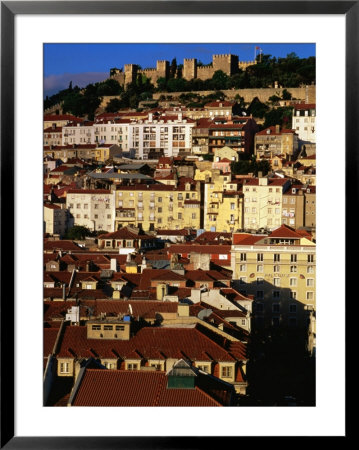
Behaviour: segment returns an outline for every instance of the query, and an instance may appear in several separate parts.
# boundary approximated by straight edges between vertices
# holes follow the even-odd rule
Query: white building
[[[105,231],[110,232],[114,231],[115,221],[115,193],[111,191],[102,189],[91,190],[75,189],[68,191],[66,201],[67,208],[70,214],[70,226],[75,225],[85,226],[94,231],[104,230]]]
[[[273,230],[281,225],[282,215],[283,192],[290,186],[290,179],[282,179],[254,178],[248,181],[243,185],[244,207],[243,215],[244,219],[244,229],[256,231],[261,228],[265,228],[269,230]]]
[[[298,104],[293,108],[292,126],[293,130],[295,130],[298,135],[299,139],[303,144],[308,143],[316,143],[316,104]]]
[[[62,134],[62,146],[70,145],[91,144],[95,144],[93,122],[88,122],[74,123],[72,122],[67,125],[63,127]]]
[[[126,152],[130,149],[128,144],[129,140],[128,136],[129,134],[129,125],[131,121],[128,119],[115,119],[113,120],[100,120],[95,122],[93,126],[94,134],[94,142],[97,144],[115,144],[119,146],[122,151]]]
[[[66,209],[62,208],[58,205],[52,204],[44,204],[44,229],[45,233],[49,233],[51,235],[58,234],[62,236],[66,233],[67,220],[67,213]]]

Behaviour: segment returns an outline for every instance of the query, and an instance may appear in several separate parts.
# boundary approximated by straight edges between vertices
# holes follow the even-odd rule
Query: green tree
[[[84,226],[75,225],[67,231],[66,236],[65,234],[65,239],[72,240],[84,240],[87,236],[91,236],[92,235],[92,231],[88,228]]]
[[[112,99],[111,99],[106,106],[105,111],[110,113],[117,112],[122,108],[124,107],[123,104],[123,103],[120,99],[116,98]]]
[[[290,100],[292,99],[292,95],[287,89],[283,89],[282,95],[282,99],[285,100]]]
[[[177,63],[176,58],[173,58],[170,67],[169,72],[169,76],[170,78],[174,78],[176,77],[177,67]]]
[[[214,89],[218,90],[222,89],[226,89],[228,86],[229,78],[227,74],[220,70],[219,70],[215,72],[212,77],[212,85]]]
[[[252,101],[248,107],[248,112],[254,116],[255,117],[259,118],[263,118],[266,113],[269,109],[269,107],[263,103],[257,98],[259,97],[255,97]]]

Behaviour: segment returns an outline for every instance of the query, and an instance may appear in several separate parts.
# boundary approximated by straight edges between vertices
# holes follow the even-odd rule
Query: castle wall
[[[214,73],[214,69],[213,69],[212,65],[210,66],[203,66],[197,67],[197,78],[202,80],[211,79]]]
[[[307,103],[316,103],[316,86],[313,85],[295,88],[257,88],[225,90],[221,90],[225,95],[228,100],[234,99],[237,94],[244,98],[244,102],[251,102],[255,96],[262,102],[267,102],[272,95],[281,96],[284,89],[291,93],[292,97],[306,102]],[[172,92],[170,93],[158,92],[153,94],[153,99],[155,100],[159,99],[161,95],[171,95],[174,99],[178,97],[182,94],[186,94],[186,92]],[[206,96],[215,92],[216,91],[193,91],[193,93],[198,93],[199,95]]]

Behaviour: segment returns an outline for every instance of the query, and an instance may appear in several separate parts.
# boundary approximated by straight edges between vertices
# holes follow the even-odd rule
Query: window
[[[104,330],[108,331],[112,331],[113,330],[113,326],[111,325],[104,325]]]
[[[107,219],[111,219],[111,214],[108,214],[107,217]]]
[[[264,291],[257,291],[256,294],[256,298],[259,299],[263,299],[264,297]]]
[[[280,291],[276,290],[272,292],[272,295],[273,299],[278,299],[280,296]]]
[[[96,204],[94,205],[94,209],[98,209],[98,206],[100,205]]]
[[[196,219],[196,213],[192,213],[192,219]]]
[[[178,213],[178,219],[182,219],[182,213]]]
[[[290,272],[295,273],[297,272],[297,266],[290,266]]]
[[[62,362],[64,363],[60,363],[60,373],[69,373],[69,363],[67,362]]]
[[[116,325],[115,329],[117,330],[115,331],[123,331],[125,330],[125,326],[123,325]]]
[[[245,264],[241,264],[240,267],[240,271],[242,272],[246,272],[247,268]]]
[[[306,295],[306,299],[309,300],[313,300],[314,298],[314,292],[307,292]]]
[[[257,256],[257,262],[263,262],[263,253],[258,253]]]
[[[273,271],[276,273],[279,273],[280,271],[280,265],[274,265]]]
[[[275,313],[279,313],[280,311],[280,304],[278,303],[273,303],[272,306],[272,312]]]
[[[240,256],[240,260],[242,261],[246,261],[247,260],[246,257],[246,253],[241,253]]]
[[[297,255],[295,254],[291,254],[291,260],[289,261],[293,262],[297,262]]]
[[[307,262],[309,263],[313,263],[314,261],[314,255],[312,254],[308,254],[307,258]]]
[[[235,208],[235,203],[231,203],[230,206],[231,210],[234,210]]]
[[[273,317],[272,320],[272,326],[277,327],[280,325],[280,319],[277,317]]]
[[[88,209],[88,204],[84,204],[84,209]]]
[[[314,267],[312,266],[308,266],[307,269],[307,273],[314,273]]]
[[[81,208],[81,204],[76,204],[76,208],[79,209]]]
[[[273,278],[273,282],[274,286],[280,286],[280,278]]]
[[[232,377],[233,369],[231,366],[223,366],[221,372],[221,376],[225,378],[229,378]]]
[[[274,254],[274,262],[280,262],[280,254]]]
[[[296,313],[297,311],[297,305],[295,304],[290,304],[289,307],[289,312],[292,313]]]
[[[101,325],[92,325],[92,330],[101,330]]]
[[[291,291],[290,294],[290,299],[296,299],[297,297],[297,292],[295,291]]]
[[[197,368],[202,371],[208,373],[209,373],[209,366],[207,365],[198,365]]]
[[[314,285],[314,279],[307,279],[307,284],[306,282],[307,287],[313,287]]]
[[[162,213],[162,207],[159,207],[158,209],[158,213]]]
[[[264,266],[262,265],[257,265],[257,272],[259,272],[263,273],[264,269]]]
[[[136,363],[128,363],[127,368],[129,370],[138,370],[138,364]]]
[[[297,278],[290,278],[290,286],[297,286]]]

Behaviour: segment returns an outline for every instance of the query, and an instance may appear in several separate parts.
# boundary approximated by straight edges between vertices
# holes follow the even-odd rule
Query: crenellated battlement
[[[212,62],[208,64],[198,66],[196,58],[184,58],[183,63],[183,78],[187,80],[198,78],[204,80],[212,77],[215,72],[220,70],[230,76],[247,67],[256,64],[256,61],[239,61],[238,55],[228,54],[214,54],[212,57]],[[124,64],[124,71],[125,77],[120,76],[121,70],[110,72],[110,77],[117,78],[121,84],[125,85],[132,82],[135,78],[138,72],[147,76],[153,83],[157,82],[158,78],[169,78],[169,61],[165,60],[156,60],[156,68],[148,68],[140,69],[137,64]]]

